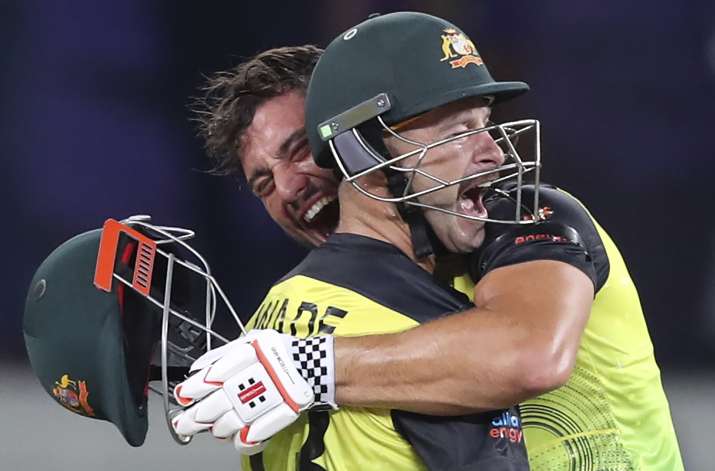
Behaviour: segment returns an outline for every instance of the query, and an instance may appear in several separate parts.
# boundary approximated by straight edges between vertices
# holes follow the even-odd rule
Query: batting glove
[[[333,336],[325,336],[300,339],[271,330],[253,330],[246,335],[199,357],[190,368],[192,376],[175,387],[174,395],[177,402],[186,409],[171,420],[178,435],[190,436],[208,430],[217,438],[232,439],[235,447],[241,454],[252,455],[263,450],[268,439],[294,422],[304,410],[317,407],[337,408],[335,402]]]

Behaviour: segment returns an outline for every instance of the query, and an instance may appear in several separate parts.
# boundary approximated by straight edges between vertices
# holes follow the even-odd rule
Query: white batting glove
[[[225,345],[204,354],[193,363],[190,370],[194,374],[175,388],[174,395],[177,402],[187,408],[171,421],[178,434],[188,436],[208,430],[217,438],[231,438],[236,449],[242,454],[251,455],[262,451],[269,438],[294,422],[303,411],[317,405],[327,405],[336,409],[334,401],[334,364],[332,336],[300,339],[271,330],[253,330],[246,335]]]

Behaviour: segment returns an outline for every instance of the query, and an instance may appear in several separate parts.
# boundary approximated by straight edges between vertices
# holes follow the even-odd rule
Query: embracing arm
[[[340,405],[386,407],[437,415],[455,415],[504,408],[557,388],[568,380],[579,348],[581,334],[589,316],[594,293],[593,283],[582,271],[566,263],[549,260],[539,260],[502,267],[489,272],[475,287],[475,308],[436,320],[401,333],[335,339],[336,383],[336,400]]]

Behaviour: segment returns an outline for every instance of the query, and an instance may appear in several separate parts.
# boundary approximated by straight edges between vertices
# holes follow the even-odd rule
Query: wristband
[[[328,406],[331,410],[339,408],[335,402],[335,371],[334,348],[334,337],[330,335],[302,339],[291,337],[289,349],[296,367],[301,375],[309,384],[315,395],[315,405],[310,409]]]

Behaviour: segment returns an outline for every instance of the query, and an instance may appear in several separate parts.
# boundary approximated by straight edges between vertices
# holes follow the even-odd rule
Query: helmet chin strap
[[[335,138],[335,146],[336,158],[340,161],[349,174],[357,174],[375,164],[378,155],[387,160],[392,158],[382,139],[383,128],[375,121],[361,124],[356,130],[364,141],[362,143],[357,140],[355,133],[351,132],[342,133]],[[436,235],[426,219],[422,208],[402,202],[396,204],[401,217],[409,226],[413,250],[416,260],[421,261],[432,255],[439,255],[446,253],[446,249]],[[382,170],[386,175],[388,182],[388,189],[393,196],[404,195],[409,181],[404,173],[392,170],[385,166]],[[370,151],[365,147],[370,146]]]
[[[415,256],[418,261],[423,260],[432,255],[439,255],[446,253],[446,249],[442,243],[436,235],[426,219],[422,208],[404,203],[398,203],[397,208],[402,218],[408,225],[410,230],[412,247]],[[402,173],[396,172],[392,172],[388,177],[388,185],[390,192],[394,195],[399,195],[404,193],[407,182],[407,177]]]

